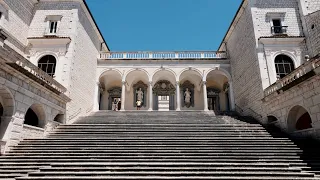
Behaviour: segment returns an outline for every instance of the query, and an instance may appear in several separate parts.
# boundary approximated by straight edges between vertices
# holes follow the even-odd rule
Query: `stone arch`
[[[5,132],[8,132],[8,128],[10,124],[13,114],[14,116],[15,108],[15,102],[13,97],[14,97],[9,89],[4,86],[0,85],[0,139],[3,139],[7,133]]]
[[[44,127],[46,123],[46,114],[44,109],[42,105],[40,104],[32,104],[28,109],[25,114],[24,120],[24,124],[25,124],[42,128],[44,128]]]
[[[39,61],[39,60],[43,58],[43,57],[47,55],[51,55],[51,56],[55,57],[55,58],[58,64],[58,60],[59,58],[57,53],[50,51],[44,51],[42,52],[38,55],[37,54],[36,61],[37,65]]]
[[[122,81],[126,81],[127,78],[129,74],[135,71],[139,71],[143,72],[147,75],[149,83],[151,80],[152,82],[152,80],[149,73],[145,69],[139,68],[134,68],[136,69],[131,69],[125,73],[125,75],[123,77]]]
[[[297,61],[297,57],[292,53],[288,51],[282,50],[280,51],[275,52],[272,56],[273,64],[274,62],[276,57],[280,55],[285,55],[289,57],[290,57],[293,62],[295,68],[299,66]]]
[[[119,71],[121,70],[115,69],[107,69],[103,70],[100,74],[98,78],[98,82],[102,76],[103,77],[106,73],[107,73],[111,71],[113,71],[119,74],[122,80],[122,78],[123,74]]]
[[[228,81],[230,81],[231,83],[232,79],[231,74],[229,72],[222,68],[219,68],[215,67],[217,68],[213,68],[209,69],[205,74],[204,73],[203,80],[206,81],[208,74],[214,71],[218,73],[218,74],[225,75],[223,76],[227,77]]]
[[[55,56],[51,55],[47,55],[49,54],[42,56],[39,60],[38,58],[37,66],[49,75],[52,76],[54,76],[56,72],[57,60],[57,58]]]
[[[289,132],[293,132],[299,130],[307,129],[312,128],[312,121],[311,117],[309,113],[303,106],[297,105],[293,107],[292,107],[288,113],[287,120],[287,127]]]
[[[267,118],[267,122],[268,124],[273,123],[279,120],[278,119],[277,117],[272,115],[268,115]]]
[[[159,77],[157,77],[155,76],[162,72],[167,72],[172,75],[171,78],[164,79],[169,81],[173,84],[176,84],[177,80],[178,81],[176,72],[169,68],[160,68],[156,70],[155,70],[153,74],[152,75],[152,80],[153,84],[158,83],[156,82],[162,79]],[[164,78],[169,76],[164,75],[166,76],[162,76],[160,77]]]
[[[4,86],[0,86],[0,103],[2,104],[3,110],[3,116],[13,116],[13,115],[15,111],[15,102],[13,97],[14,97],[9,89]]]
[[[117,69],[108,69],[102,72],[98,80],[99,84],[98,100],[99,110],[111,110],[112,102],[116,100],[115,99],[119,102],[120,102],[121,95],[121,91],[123,74]],[[112,90],[116,90],[116,92],[120,92],[120,94],[114,94]]]
[[[186,68],[182,70],[177,76],[180,82],[181,78],[181,75],[186,72],[191,71],[196,72],[203,80],[203,74],[199,69],[195,68]]]
[[[65,123],[65,115],[63,114],[58,114],[54,117],[53,121],[61,123]]]

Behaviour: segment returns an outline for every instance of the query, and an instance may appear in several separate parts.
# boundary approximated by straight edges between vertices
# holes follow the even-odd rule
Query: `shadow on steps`
[[[263,125],[263,126],[270,135],[275,138],[287,138],[291,140],[295,144],[303,151],[300,155],[299,153],[300,158],[305,162],[310,169],[306,170],[306,171],[315,173],[316,175],[320,175],[320,141],[309,137],[301,138],[303,137],[297,137],[290,135],[285,132],[284,132],[273,124],[269,124],[271,125]],[[246,122],[252,124],[260,124],[258,121],[251,117],[233,117],[241,121]]]

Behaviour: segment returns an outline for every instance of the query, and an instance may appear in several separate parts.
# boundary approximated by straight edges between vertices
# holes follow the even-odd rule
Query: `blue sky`
[[[111,51],[163,51],[206,50],[217,50],[242,0],[86,0],[88,5]]]

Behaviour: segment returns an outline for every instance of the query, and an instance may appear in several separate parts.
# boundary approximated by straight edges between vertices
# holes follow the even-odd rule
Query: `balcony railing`
[[[103,60],[119,60],[123,59],[132,60],[147,60],[154,59],[156,60],[161,59],[165,60],[166,59],[224,59],[228,58],[226,52],[206,51],[183,51],[181,52],[101,52],[98,58],[98,59]]]
[[[315,69],[320,66],[320,58],[315,58],[303,64],[297,68],[292,72],[276,82],[264,90],[264,93],[265,97],[284,88],[286,86],[303,76],[306,75]]]
[[[271,33],[274,35],[288,34],[287,33],[288,26],[272,26],[271,29]]]

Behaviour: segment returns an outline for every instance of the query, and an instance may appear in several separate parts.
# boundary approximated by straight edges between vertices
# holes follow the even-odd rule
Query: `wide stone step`
[[[257,171],[253,172],[249,171],[245,172],[241,171],[206,171],[166,171],[167,172],[159,171],[150,172],[142,171],[122,171],[120,172],[116,171],[98,172],[94,171],[88,172],[77,172],[67,171],[61,172],[58,171],[54,172],[33,172],[29,173],[29,177],[42,176],[58,176],[58,175],[66,177],[67,176],[105,176],[103,175],[111,176],[117,176],[121,175],[130,176],[151,176],[149,175],[158,176],[196,176],[213,176],[211,177],[218,176],[261,176],[259,177],[267,176],[271,176],[295,177],[293,176],[302,177],[314,177],[314,174],[310,173],[294,172],[279,172]]]
[[[301,169],[297,168],[281,167],[232,167],[205,167],[199,166],[185,167],[181,166],[177,167],[173,166],[163,167],[160,166],[156,167],[144,166],[122,167],[113,166],[107,167],[68,167],[62,166],[64,167],[55,167],[41,168],[41,172],[60,172],[66,171],[81,172],[89,172],[94,171],[98,172],[115,171],[119,172],[124,171],[149,171],[153,172],[160,171],[187,171],[185,170],[197,172],[198,171],[252,171],[250,172],[258,171],[279,172],[301,172]]]
[[[69,127],[76,128],[82,128],[80,127],[87,128],[94,128],[92,127],[98,128],[100,127],[101,129],[106,128],[116,127],[117,128],[121,127],[123,128],[127,127],[128,128],[133,128],[138,127],[143,129],[144,127],[146,128],[150,127],[155,128],[159,128],[163,127],[167,128],[172,127],[179,128],[190,127],[194,128],[201,127],[210,127],[214,128],[223,127],[238,127],[236,128],[246,127],[250,128],[251,127],[258,127],[262,128],[262,125],[258,124],[239,123],[235,124],[228,123],[220,124],[213,124],[212,122],[204,124],[200,123],[166,123],[163,121],[156,124],[148,123],[148,121],[144,122],[146,123],[140,124],[133,124],[126,122],[128,123],[122,124],[118,123],[114,124],[113,123],[105,124],[96,124],[98,123],[90,124],[71,124],[69,125],[63,124],[58,127],[61,128],[66,127],[71,128]]]
[[[15,153],[13,154],[9,154],[4,157],[0,157],[0,161],[4,161],[14,159],[44,159],[42,158],[51,159],[86,159],[90,158],[99,159],[105,158],[118,159],[135,159],[133,158],[140,159],[175,159],[179,160],[188,159],[200,159],[204,158],[209,160],[210,159],[213,161],[219,159],[255,159],[259,158],[264,159],[299,159],[299,156],[281,155],[233,155],[235,156],[229,155],[218,155],[194,154],[179,154],[175,155],[174,153],[169,155],[153,154],[140,154],[132,155],[110,154],[96,154],[66,153],[25,153],[26,154],[20,153]]]
[[[46,164],[44,163],[61,162],[136,162],[134,163],[141,162],[196,162],[200,163],[205,162],[219,162],[240,163],[253,163],[258,162],[273,163],[277,163],[279,162],[292,164],[297,163],[301,163],[304,161],[297,159],[280,159],[276,158],[272,159],[263,158],[249,159],[250,158],[244,159],[246,158],[240,159],[242,158],[236,159],[231,159],[227,158],[227,159],[223,158],[219,159],[218,158],[214,159],[182,159],[155,159],[139,158],[123,159],[103,158],[105,159],[98,158],[100,159],[86,158],[82,159],[78,158],[52,159],[48,159],[40,158],[36,159],[32,158],[28,158],[24,159],[1,159],[0,161],[2,164],[7,163],[13,162],[22,163],[34,162],[41,163]]]
[[[52,138],[48,137],[44,139],[27,139],[23,141],[35,141],[40,142],[40,141],[44,142],[51,141],[75,141],[96,142],[112,142],[119,141],[142,142],[146,142],[151,141],[156,142],[160,141],[165,142],[174,142],[181,141],[185,142],[192,141],[199,141],[218,142],[222,143],[227,142],[246,142],[251,143],[249,142],[258,143],[266,143],[266,142],[283,144],[284,143],[294,144],[292,141],[287,138],[283,138],[261,137],[227,137],[217,138],[211,137],[213,138],[201,137],[194,138],[192,137],[187,137],[182,139],[181,137],[169,137],[165,138],[159,137],[144,137],[122,138],[124,137],[118,138],[104,138],[106,137],[100,138],[102,137],[98,138],[97,137],[93,139],[88,137],[68,137],[63,139],[57,138]]]
[[[249,180],[247,179],[254,180],[314,180],[317,178],[307,177],[299,177],[295,176],[291,177],[276,177],[271,174],[269,176],[261,177],[260,177],[256,175],[256,177],[252,176],[246,176],[244,175],[240,177],[230,176],[221,177],[203,176],[191,176],[187,177],[185,176],[181,176],[173,177],[169,175],[170,176],[82,176],[78,177],[62,176],[58,176],[36,177],[19,177],[15,179],[19,180],[62,180],[60,179],[69,180],[107,180],[105,179],[112,180],[116,179],[119,180],[135,180],[139,179],[144,180],[193,180]]]
[[[239,145],[237,148],[233,145],[211,145],[205,144],[201,145],[197,144],[198,145],[192,144],[185,144],[181,145],[177,144],[171,145],[147,144],[131,145],[119,143],[120,144],[113,144],[109,145],[101,144],[85,144],[87,145],[72,143],[74,144],[64,144],[56,143],[52,144],[46,143],[48,144],[19,144],[19,146],[14,146],[11,150],[27,148],[34,149],[40,148],[41,149],[48,148],[71,149],[98,149],[96,150],[105,149],[160,149],[158,148],[165,149],[199,149],[199,148],[203,149],[222,150],[220,149],[227,150],[233,150],[237,149],[248,150],[286,150],[290,151],[297,150],[298,152],[302,152],[300,149],[294,146],[255,146],[251,145],[249,146]]]

